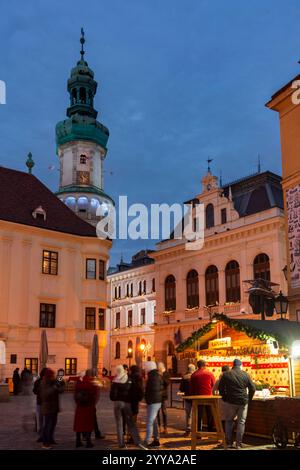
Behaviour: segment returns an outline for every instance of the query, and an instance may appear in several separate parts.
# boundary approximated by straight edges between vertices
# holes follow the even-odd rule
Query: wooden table
[[[203,437],[212,437],[217,442],[222,441],[225,450],[227,448],[225,436],[223,429],[219,411],[219,405],[218,401],[222,398],[220,396],[212,395],[198,395],[196,396],[184,396],[183,399],[192,401],[192,416],[191,439],[191,450],[196,450],[197,444],[197,439]],[[216,428],[215,432],[202,431],[198,431],[198,406],[202,405],[211,407],[211,409],[214,422]]]

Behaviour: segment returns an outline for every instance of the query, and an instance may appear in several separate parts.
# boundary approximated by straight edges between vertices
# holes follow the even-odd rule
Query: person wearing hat
[[[226,440],[228,447],[233,447],[233,422],[236,417],[237,419],[236,442],[236,448],[239,449],[243,447],[242,443],[249,404],[254,396],[255,390],[255,386],[248,374],[242,370],[242,363],[239,359],[235,359],[231,370],[223,373],[218,387],[223,403],[222,405],[224,414]]]
[[[145,399],[147,406],[147,417],[146,432],[145,445],[148,447],[160,447],[158,424],[157,420],[157,416],[161,407],[162,402],[163,390],[163,383],[162,378],[157,368],[157,364],[153,361],[147,361],[144,365],[144,369],[147,376],[147,380],[145,390]],[[152,433],[153,435],[153,441],[151,442]]]
[[[193,365],[192,363],[188,365],[186,374],[182,377],[179,388],[179,392],[183,394],[185,396],[189,396],[190,394],[190,387],[191,375],[195,372],[196,368],[194,364]],[[184,437],[188,437],[190,435],[191,431],[191,421],[192,401],[190,400],[184,400],[184,404],[186,423],[186,430],[184,434]]]

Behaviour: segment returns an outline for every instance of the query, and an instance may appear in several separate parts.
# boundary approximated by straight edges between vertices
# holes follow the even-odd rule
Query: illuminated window
[[[132,358],[133,356],[133,343],[130,339],[130,341],[128,341],[128,345],[127,354],[128,354],[127,356],[128,358]]]
[[[65,358],[65,375],[76,375],[77,371],[77,358]]]
[[[43,274],[57,275],[58,273],[58,252],[46,250],[43,250],[42,271]]]
[[[38,358],[25,358],[24,363],[24,367],[29,370],[30,370],[32,374],[38,374]]]

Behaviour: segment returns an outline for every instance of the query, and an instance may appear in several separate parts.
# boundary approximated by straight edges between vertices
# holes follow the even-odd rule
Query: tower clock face
[[[89,184],[90,180],[89,172],[85,171],[78,171],[77,174],[77,180],[79,184]]]

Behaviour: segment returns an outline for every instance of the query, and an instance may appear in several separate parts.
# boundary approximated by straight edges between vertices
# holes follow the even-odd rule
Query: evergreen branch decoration
[[[245,333],[249,337],[253,339],[258,339],[263,342],[266,342],[271,337],[278,341],[281,345],[287,346],[286,341],[280,333],[274,333],[272,336],[261,329],[247,325],[242,324],[239,320],[232,319],[228,317],[222,313],[216,313],[213,317],[214,320],[221,321],[227,326],[237,331]],[[176,349],[177,352],[182,352],[187,349],[193,347],[196,341],[206,334],[211,331],[215,324],[214,322],[209,322],[201,328],[193,332],[191,336],[181,343]]]

